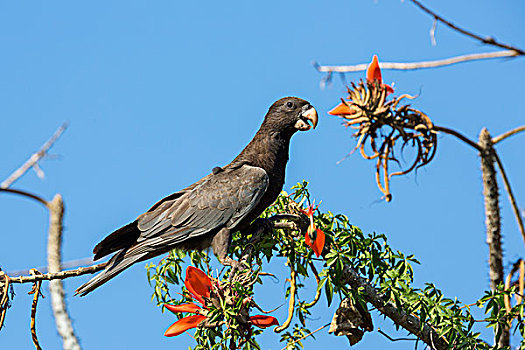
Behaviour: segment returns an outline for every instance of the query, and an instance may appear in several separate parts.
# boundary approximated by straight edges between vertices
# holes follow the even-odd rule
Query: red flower
[[[192,316],[188,316],[181,319],[174,323],[168,328],[164,334],[165,336],[170,337],[176,336],[181,334],[190,329],[195,328],[203,321],[207,318],[202,315],[194,315]]]
[[[197,327],[200,323],[206,319],[206,316],[199,314],[202,307],[201,307],[194,303],[185,303],[187,304],[173,305],[166,304],[165,307],[173,313],[184,312],[190,312],[196,314],[194,315],[185,317],[172,324],[163,335],[170,337],[179,335],[192,328]],[[186,271],[185,286],[195,299],[205,306],[205,302],[204,298],[209,298],[212,286],[209,277],[204,272],[197,268],[189,266]]]
[[[321,230],[316,227],[313,218],[313,213],[317,208],[314,209],[314,203],[308,207],[307,211],[302,210],[303,213],[308,216],[310,220],[310,224],[307,231],[305,235],[305,243],[311,247],[317,257],[319,257],[323,250],[325,242],[325,233]]]
[[[393,93],[394,89],[390,86],[382,83],[382,77],[377,56],[375,54],[367,70],[367,81],[371,82],[372,83],[377,80],[381,86],[381,87],[385,87],[387,91],[387,94]]]
[[[374,55],[372,61],[369,65],[367,69],[366,77],[368,82],[372,83],[375,81],[379,82],[380,86],[386,88],[388,94],[393,93],[394,89],[390,86],[382,83],[382,76],[381,71],[378,60],[377,55]],[[358,111],[358,107],[352,105],[350,100],[347,102],[342,102],[334,108],[328,112],[330,115],[334,115],[338,116],[343,115],[350,115],[354,114]]]
[[[210,279],[202,270],[189,266],[186,271],[186,276],[184,284],[194,299],[198,300],[202,305],[202,307],[194,303],[188,303],[177,305],[164,304],[164,306],[170,311],[174,313],[185,312],[193,313],[194,315],[187,316],[175,322],[165,331],[164,336],[171,337],[179,335],[190,329],[198,327],[207,318],[202,310],[206,307],[204,298],[210,298],[212,286]],[[276,318],[271,316],[256,315],[250,317],[251,324],[261,328],[265,328],[279,324]]]
[[[261,328],[265,328],[269,327],[273,325],[279,325],[279,324],[278,320],[274,317],[270,316],[258,315],[254,315],[256,316],[251,316],[250,319],[251,323],[256,326]]]

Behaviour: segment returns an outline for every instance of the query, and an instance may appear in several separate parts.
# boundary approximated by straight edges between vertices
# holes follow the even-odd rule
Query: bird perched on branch
[[[307,101],[294,97],[286,97],[275,102],[268,111],[260,128],[253,139],[231,163],[225,166],[213,168],[212,173],[182,190],[172,194],[161,200],[131,223],[116,230],[96,245],[93,251],[95,260],[116,252],[108,262],[104,270],[75,291],[83,297],[133,264],[157,256],[175,248],[190,250],[212,247],[215,254],[222,264],[232,266],[239,264],[228,255],[232,232],[245,230],[268,206],[274,202],[281,191],[285,180],[285,169],[289,156],[289,145],[292,135],[297,131],[305,131],[316,127],[318,120],[317,112]]]

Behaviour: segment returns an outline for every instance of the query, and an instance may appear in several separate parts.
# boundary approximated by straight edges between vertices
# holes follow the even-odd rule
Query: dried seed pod
[[[336,311],[334,315],[329,329],[329,333],[333,333],[337,336],[341,336],[346,335],[351,345],[358,343],[362,338],[366,331],[370,332],[374,330],[372,319],[367,309],[362,307],[359,303],[353,303],[350,298],[346,298],[341,301],[340,307]]]

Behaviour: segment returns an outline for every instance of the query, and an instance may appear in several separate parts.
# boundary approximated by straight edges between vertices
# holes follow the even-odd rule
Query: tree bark
[[[57,330],[62,339],[64,350],[80,350],[81,348],[78,340],[75,334],[70,318],[68,314],[64,296],[63,280],[56,279],[49,282],[49,289],[51,297],[51,304],[56,324]],[[50,214],[50,222],[48,240],[48,273],[55,273],[61,271],[61,247],[63,227],[62,223],[64,211],[63,201],[61,195],[57,193],[51,202],[47,202]]]
[[[504,283],[503,255],[501,239],[501,224],[499,198],[499,194],[495,168],[496,158],[491,136],[487,129],[483,128],[479,137],[479,145],[481,149],[480,153],[483,178],[483,190],[485,209],[486,237],[489,250],[489,268],[490,286],[492,290],[496,289],[498,285]],[[498,342],[498,347],[509,346],[510,340],[509,329],[505,326],[501,331],[501,336]],[[498,328],[494,330],[498,333]]]

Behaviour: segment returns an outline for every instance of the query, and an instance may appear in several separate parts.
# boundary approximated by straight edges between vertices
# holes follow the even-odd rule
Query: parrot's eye
[[[293,107],[295,106],[293,102],[290,101],[286,103],[286,106],[291,109],[291,108],[295,108]]]

